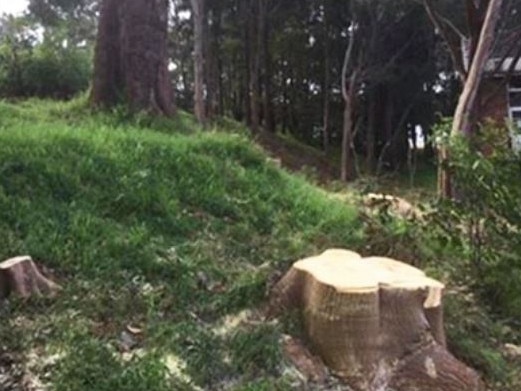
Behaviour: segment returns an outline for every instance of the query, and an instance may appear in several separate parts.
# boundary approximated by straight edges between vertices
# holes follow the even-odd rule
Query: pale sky
[[[0,0],[0,14],[7,13],[11,13],[18,14],[25,10],[26,9],[28,4],[28,0]]]

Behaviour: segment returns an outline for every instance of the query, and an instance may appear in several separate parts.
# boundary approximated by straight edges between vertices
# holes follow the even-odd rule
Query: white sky
[[[28,4],[28,0],[0,0],[0,14],[7,13],[19,14],[20,13],[26,9]]]

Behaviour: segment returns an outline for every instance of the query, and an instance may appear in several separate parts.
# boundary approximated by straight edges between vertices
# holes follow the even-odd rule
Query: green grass
[[[58,355],[56,362],[34,364],[36,372],[57,391],[118,390],[215,389],[231,383],[236,390],[289,389],[278,344],[281,331],[278,325],[244,321],[224,332],[216,332],[227,316],[260,306],[265,298],[266,282],[275,270],[287,268],[296,258],[336,246],[351,247],[360,245],[363,233],[354,207],[326,196],[322,190],[269,164],[265,155],[245,137],[229,132],[201,132],[183,112],[174,120],[156,120],[143,116],[135,118],[118,111],[111,114],[89,113],[80,99],[66,104],[36,101],[0,105],[0,259],[27,253],[50,270],[64,289],[56,299],[13,300],[0,308],[0,351],[14,353],[21,362],[32,351],[43,357]],[[130,324],[144,329],[139,344],[142,353],[125,362],[117,349],[120,334]],[[181,363],[176,370],[168,367],[169,357]]]
[[[461,249],[438,240],[432,227],[384,215],[359,215],[355,194],[334,195],[276,167],[247,137],[247,132],[235,122],[221,118],[214,129],[202,131],[184,111],[173,119],[131,116],[123,110],[91,113],[82,98],[66,103],[32,100],[12,104],[0,101],[0,259],[28,253],[65,288],[55,299],[11,300],[0,306],[0,376],[5,353],[28,373],[55,391],[210,390],[262,391],[299,389],[300,380],[282,359],[279,341],[283,332],[298,336],[302,331],[297,318],[287,313],[279,322],[265,322],[257,311],[263,304],[274,273],[288,268],[294,260],[333,247],[352,248],[366,254],[386,255],[411,262],[443,280],[457,293],[446,296],[447,329],[451,351],[482,372],[493,390],[519,390],[519,367],[504,358],[499,348],[506,342],[520,343],[519,333],[489,316],[485,306],[453,285],[459,278]],[[412,188],[408,178],[401,176],[377,183],[358,183],[362,189],[404,195],[407,199],[421,200],[432,196],[435,174],[431,167],[421,167]],[[131,355],[120,350],[121,334],[129,325],[142,329]],[[21,382],[22,372],[13,370],[13,380]]]

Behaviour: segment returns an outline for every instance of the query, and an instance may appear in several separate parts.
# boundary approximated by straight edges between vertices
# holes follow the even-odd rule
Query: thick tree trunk
[[[167,42],[168,16],[168,0],[104,0],[101,8],[94,64],[94,73],[91,100],[93,105],[101,107],[112,107],[119,104],[127,104],[133,112],[142,110],[172,116],[175,112],[172,88],[168,68]]]
[[[204,92],[204,71],[205,65],[204,60],[204,39],[205,35],[204,16],[204,0],[191,0],[193,14],[194,28],[194,74],[195,78],[194,89],[194,112],[198,122],[203,126],[206,122],[206,114]]]
[[[11,295],[14,295],[23,298],[27,298],[31,296],[49,296],[54,294],[61,288],[56,284],[42,275],[29,255],[6,260],[0,264],[0,299],[4,299]]]
[[[313,349],[334,372],[356,391],[398,390],[403,391],[479,391],[482,386],[478,375],[456,359],[446,350],[443,326],[442,301],[443,284],[427,277],[422,271],[406,264],[386,258],[375,257],[362,259],[357,253],[344,250],[329,250],[321,255],[296,262],[287,274],[276,284],[271,295],[270,314],[274,315],[293,309],[302,310],[305,330]]]

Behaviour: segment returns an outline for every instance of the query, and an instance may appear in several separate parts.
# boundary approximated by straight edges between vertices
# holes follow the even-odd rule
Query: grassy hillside
[[[491,390],[519,390],[520,360],[504,352],[505,343],[518,343],[521,339],[512,322],[499,322],[467,285],[461,264],[466,254],[457,243],[441,242],[433,225],[404,221],[385,213],[369,213],[355,204],[356,193],[331,194],[281,169],[246,137],[247,132],[232,121],[221,120],[218,131],[200,131],[190,116],[182,112],[173,120],[130,117],[120,110],[109,114],[89,113],[81,99],[67,103],[28,101],[13,104],[0,102],[0,260],[28,253],[65,289],[55,299],[10,300],[0,306],[0,391],[12,391],[21,389],[65,391],[226,390],[284,390],[307,389],[299,376],[282,358],[280,344],[281,334],[299,332],[291,317],[266,323],[257,311],[264,303],[267,287],[298,258],[332,247],[353,248],[368,254],[387,255],[415,263],[447,283],[446,322],[450,350],[485,376]],[[268,145],[272,153],[282,148],[282,156],[290,159],[304,150],[300,146],[274,145]],[[411,184],[393,181],[384,185],[384,189],[409,190]],[[135,336],[126,331],[129,326],[140,331]],[[427,177],[421,188],[433,182]]]
[[[269,164],[265,155],[245,138],[235,134],[197,131],[189,116],[181,115],[175,122],[126,119],[123,113],[88,115],[78,102],[63,104],[30,101],[15,105],[0,102],[0,259],[28,253],[49,271],[65,289],[55,300],[35,299],[28,302],[12,301],[0,308],[0,357],[10,356],[10,375],[3,378],[5,390],[24,373],[37,382],[52,384],[57,391],[85,391],[198,389],[270,390],[290,388],[295,376],[284,374],[278,344],[282,326],[276,323],[240,322],[233,315],[262,305],[267,282],[274,271],[288,267],[295,259],[333,246],[352,247],[361,244],[362,230],[354,207],[326,196],[322,190]],[[134,354],[120,352],[120,345],[128,343],[124,330],[128,325],[142,329]]]

